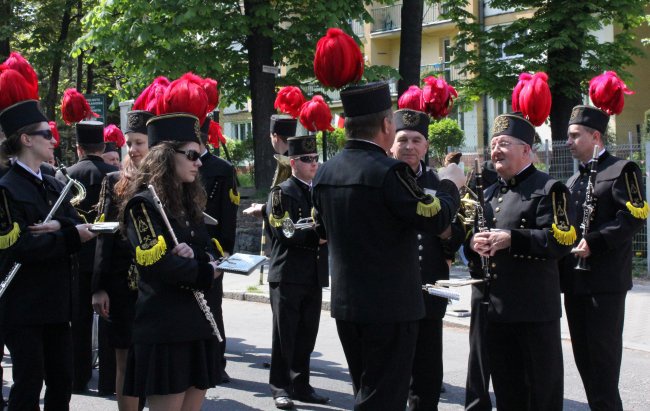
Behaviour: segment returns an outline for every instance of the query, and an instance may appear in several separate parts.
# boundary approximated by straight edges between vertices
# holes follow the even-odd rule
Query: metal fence
[[[564,142],[551,143],[547,141],[543,144],[537,145],[534,149],[535,154],[534,161],[536,168],[547,173],[552,177],[564,183],[578,168],[578,161],[573,159]],[[647,178],[650,173],[650,165],[648,158],[650,151],[650,143],[642,144],[612,144],[607,147],[608,151],[615,156],[636,162],[643,172],[643,179],[646,190],[646,198],[650,198],[650,188],[647,183]],[[650,273],[650,259],[648,255],[648,239],[650,235],[648,226],[646,221],[643,229],[634,236],[633,247],[636,266],[645,266],[646,273]],[[448,152],[459,152],[463,153],[461,160],[467,175],[474,164],[474,159],[478,159],[480,163],[490,158],[489,148],[465,147],[448,147]]]

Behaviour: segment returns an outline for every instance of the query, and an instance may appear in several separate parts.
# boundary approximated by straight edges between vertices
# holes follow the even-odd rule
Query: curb
[[[223,291],[223,298],[231,299],[235,300],[255,302],[260,303],[270,304],[270,298],[269,294],[263,293],[258,293],[242,291]],[[321,310],[330,311],[330,301],[322,301]]]

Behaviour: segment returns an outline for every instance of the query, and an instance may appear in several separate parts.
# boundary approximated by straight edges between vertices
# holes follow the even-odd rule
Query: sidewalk
[[[623,344],[624,348],[650,352],[650,320],[647,315],[650,311],[650,285],[643,283],[635,283],[634,287],[627,295],[625,324],[623,336]],[[268,284],[266,275],[268,271],[265,266],[263,285],[259,286],[260,274],[259,268],[250,275],[246,276],[229,273],[224,277],[224,298],[267,303],[269,302],[269,295]],[[460,301],[454,301],[448,306],[446,315],[443,320],[446,326],[465,328],[469,328],[470,319],[469,318],[471,286],[453,288],[460,294]],[[322,309],[329,311],[331,294],[329,287],[323,289],[323,298]],[[571,340],[564,312],[561,324],[562,339]],[[452,268],[451,278],[464,278],[469,275],[465,270]]]

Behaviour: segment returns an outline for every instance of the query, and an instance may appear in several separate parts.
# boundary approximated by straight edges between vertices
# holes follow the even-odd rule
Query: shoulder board
[[[411,195],[418,200],[416,211],[416,214],[428,217],[433,217],[440,211],[441,207],[439,199],[430,195],[425,193],[423,189],[418,185],[414,173],[408,164],[402,163],[393,168],[398,179]]]
[[[566,187],[561,183],[553,180],[549,180],[554,183],[549,188],[552,199],[553,211],[553,217],[552,232],[553,236],[558,243],[566,246],[571,245],[576,241],[577,237],[576,230],[570,223],[567,208],[568,201],[569,201]]]
[[[0,189],[0,250],[6,249],[12,246],[18,239],[20,235],[20,228],[17,222],[13,220],[10,210],[7,192],[5,189]]]
[[[129,213],[128,218],[131,218],[134,225],[138,240],[138,246],[136,246],[136,260],[138,264],[145,266],[152,265],[161,259],[167,251],[167,247],[164,236],[160,233],[157,233],[152,223],[149,211],[144,201],[132,201],[128,209]]]

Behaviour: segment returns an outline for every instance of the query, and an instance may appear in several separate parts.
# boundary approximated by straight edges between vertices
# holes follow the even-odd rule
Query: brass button
[[[186,222],[186,226],[189,226],[190,224],[190,222],[186,220],[185,224]]]
[[[422,238],[422,235],[421,234],[417,234],[418,241],[419,240],[423,239]]]
[[[513,258],[517,258],[518,256],[519,255],[513,254]]]
[[[195,236],[195,232],[192,230],[190,233],[190,234],[193,238]]]
[[[500,191],[502,192],[500,193],[506,193],[507,191],[507,187],[501,187]]]
[[[496,279],[497,278],[497,274],[493,274],[492,277],[494,279]]]
[[[418,250],[421,250],[419,251],[423,250],[423,246],[421,245],[419,245]]]
[[[495,268],[496,266],[496,262],[495,264],[494,262],[490,264],[491,269],[492,268]]]
[[[49,200],[48,203],[50,206],[53,204],[51,200]]]
[[[526,227],[524,225],[520,225],[520,226],[518,227],[522,229]]]
[[[522,223],[526,223],[526,219],[524,218],[522,218],[521,221]]]
[[[530,256],[527,256],[528,259],[532,259],[532,256],[528,255]]]
[[[500,212],[500,207],[496,207],[495,212],[498,212],[496,213]]]
[[[421,256],[418,257],[420,262],[421,260],[422,262],[423,257]]]
[[[500,203],[504,200],[503,199],[502,197],[499,197],[497,201]]]
[[[495,222],[497,222],[497,218],[495,217],[493,217],[493,222],[497,223]]]

